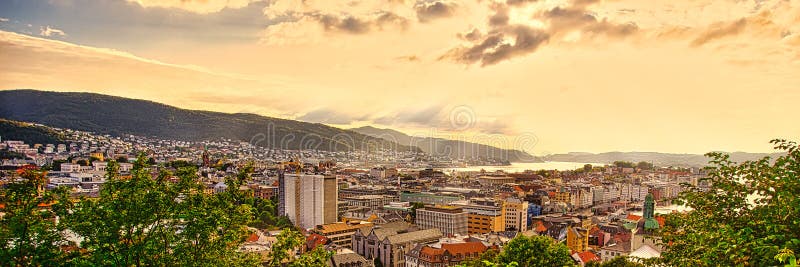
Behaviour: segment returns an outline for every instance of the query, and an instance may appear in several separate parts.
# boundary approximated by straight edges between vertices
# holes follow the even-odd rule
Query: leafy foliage
[[[178,183],[173,183],[168,180],[174,174],[162,171],[154,180],[143,155],[134,163],[130,178],[119,177],[117,163],[110,162],[105,183],[98,199],[82,199],[71,207],[61,210],[66,226],[85,239],[80,246],[88,251],[79,261],[91,265],[139,266],[146,265],[210,265],[254,266],[258,263],[253,256],[235,251],[247,235],[246,225],[251,219],[251,208],[246,205],[235,205],[232,200],[234,193],[230,191],[212,195],[204,195],[194,168],[182,168],[177,171]]]
[[[52,191],[43,191],[39,189],[46,183],[45,173],[26,169],[20,176],[21,180],[7,184],[0,197],[0,202],[4,206],[2,210],[5,214],[0,221],[0,264],[14,266],[61,266],[70,258],[70,254],[61,250],[60,245],[67,245],[54,220],[55,214],[42,206],[52,205],[57,198],[67,194],[66,190],[61,189]]]
[[[786,151],[786,155],[778,157],[773,162],[768,158],[740,163],[732,162],[727,154],[709,153],[712,166],[707,168],[709,174],[705,181],[711,184],[708,190],[692,186],[689,191],[683,193],[677,203],[686,205],[694,210],[686,213],[675,213],[667,216],[665,226],[660,231],[661,241],[667,249],[661,254],[665,264],[676,266],[769,266],[779,265],[779,260],[775,258],[783,248],[792,251],[800,251],[800,199],[796,195],[800,190],[800,151],[795,142],[773,139],[776,149]]]
[[[585,267],[642,267],[649,266],[642,263],[631,261],[626,257],[618,256],[608,261],[602,262],[595,262],[593,261],[586,264]]]
[[[541,266],[574,266],[574,262],[570,256],[569,250],[563,243],[557,243],[549,237],[543,236],[534,236],[530,237],[522,236],[517,236],[509,242],[497,256],[494,262],[500,266],[509,266],[514,263],[520,266],[528,266],[532,267]]]

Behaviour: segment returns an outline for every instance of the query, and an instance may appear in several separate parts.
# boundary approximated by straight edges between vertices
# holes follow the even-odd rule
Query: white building
[[[335,177],[331,176],[300,174],[286,174],[283,181],[284,198],[282,203],[286,216],[297,226],[307,229],[323,224],[332,223],[337,221],[337,199],[338,185]]]

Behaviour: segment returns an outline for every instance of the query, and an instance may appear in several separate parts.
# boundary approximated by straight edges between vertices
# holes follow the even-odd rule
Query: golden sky
[[[566,152],[646,151],[694,153],[713,151],[770,151],[770,138],[799,139],[800,127],[795,117],[800,111],[800,1],[695,0],[466,0],[298,1],[76,0],[0,2],[0,90],[26,88],[61,91],[84,91],[151,100],[185,108],[232,112],[243,112],[322,123],[345,128],[367,125],[396,129],[410,134],[443,136],[524,149],[537,155]]]

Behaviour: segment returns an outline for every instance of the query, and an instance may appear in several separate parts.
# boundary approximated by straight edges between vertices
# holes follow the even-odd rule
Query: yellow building
[[[99,161],[104,161],[104,154],[100,152],[94,152],[96,153],[91,153],[90,156],[91,157],[97,158]]]
[[[485,234],[487,233],[504,231],[505,229],[504,219],[501,213],[496,214],[498,215],[491,215],[472,213],[468,213],[468,234]]]
[[[571,203],[570,192],[563,189],[561,191],[557,192],[555,192],[554,199],[554,201],[558,202],[567,203],[567,204]]]
[[[579,227],[574,227],[570,226],[567,230],[567,236],[566,240],[567,246],[573,253],[585,251],[588,247],[588,242],[589,232],[587,229]]]

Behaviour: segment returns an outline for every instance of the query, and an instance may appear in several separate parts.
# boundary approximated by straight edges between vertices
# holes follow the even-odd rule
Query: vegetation
[[[14,140],[23,141],[27,144],[58,144],[63,143],[64,137],[52,130],[46,127],[38,126],[22,122],[3,119],[0,119],[0,135],[3,141],[8,140]]]
[[[608,261],[602,262],[590,262],[584,265],[586,267],[644,267],[648,265],[634,261],[629,260],[627,257],[619,256]]]
[[[800,151],[796,143],[783,140],[773,140],[776,149],[787,152],[773,161],[768,158],[738,164],[730,160],[729,156],[718,153],[709,153],[711,166],[707,168],[708,176],[703,182],[710,182],[710,188],[706,190],[690,185],[690,190],[683,193],[676,202],[692,208],[690,212],[669,214],[666,218],[666,225],[660,231],[661,241],[666,249],[661,255],[664,264],[672,266],[775,266],[792,260],[795,251],[800,251],[800,199],[796,195],[800,190]]]
[[[415,147],[410,147],[355,132],[318,124],[239,113],[235,114],[181,109],[153,102],[89,93],[50,92],[30,90],[10,90],[0,92],[0,99],[15,99],[7,102],[0,109],[0,117],[14,120],[35,122],[55,127],[72,129],[119,136],[127,133],[142,136],[156,136],[164,139],[187,140],[197,141],[224,138],[248,142],[267,147],[279,147],[289,149],[311,148],[340,151],[362,149],[362,145],[405,151],[409,150],[420,151]]]
[[[258,266],[262,261],[257,255],[239,252],[238,247],[250,233],[246,225],[258,221],[253,208],[254,199],[238,189],[249,177],[252,167],[246,166],[236,176],[227,178],[228,189],[224,192],[208,195],[203,193],[204,186],[198,179],[196,166],[179,167],[174,174],[165,170],[153,177],[144,156],[139,156],[132,169],[130,177],[120,177],[117,162],[109,162],[106,182],[96,199],[82,198],[75,202],[69,198],[67,189],[42,190],[46,181],[44,172],[27,170],[20,172],[20,178],[6,185],[0,193],[0,208],[5,214],[0,221],[0,265],[25,266],[186,266],[193,265],[216,266]],[[271,257],[291,266],[324,266],[332,254],[321,248],[294,257],[294,253],[304,242],[303,236],[290,228],[281,234]],[[81,237],[80,244],[69,243],[67,233]],[[263,205],[273,205],[267,199]]]
[[[530,237],[522,236],[517,236],[504,246],[503,250],[499,253],[488,251],[483,254],[480,259],[466,261],[462,262],[460,266],[465,267],[481,267],[485,266],[500,267],[524,266],[535,267],[570,266],[575,266],[575,262],[571,258],[569,249],[564,244],[555,242],[552,238],[545,236],[534,236]]]
[[[5,206],[2,210],[5,214],[0,221],[0,263],[5,266],[62,266],[69,255],[58,246],[65,243],[60,233],[61,228],[57,226],[53,219],[56,215],[50,210],[41,207],[50,205],[61,196],[66,194],[66,190],[61,189],[52,191],[39,190],[46,184],[45,173],[27,170],[20,173],[20,179],[8,184],[0,196],[0,202]]]

